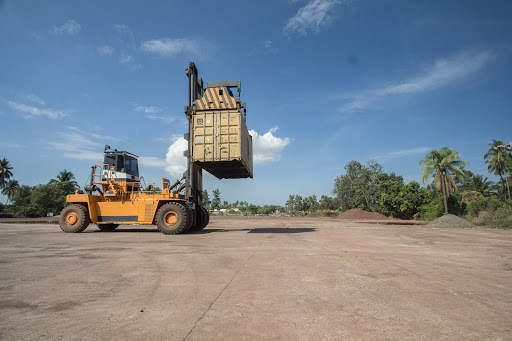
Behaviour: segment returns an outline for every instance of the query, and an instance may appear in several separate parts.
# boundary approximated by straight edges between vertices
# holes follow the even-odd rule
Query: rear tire
[[[59,220],[59,224],[62,230],[67,233],[79,233],[85,230],[90,223],[88,210],[85,206],[77,204],[72,204],[65,207],[61,212]]]
[[[191,223],[191,216],[189,210],[183,205],[177,202],[169,202],[160,207],[156,214],[155,220],[158,228],[162,233],[168,235],[173,234],[179,234],[187,232],[189,230]]]
[[[120,224],[97,224],[97,227],[102,231],[107,232],[111,232],[115,230],[119,225]]]

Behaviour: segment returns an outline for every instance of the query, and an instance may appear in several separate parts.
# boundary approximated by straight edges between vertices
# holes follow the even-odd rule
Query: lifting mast
[[[188,143],[188,150],[183,153],[187,158],[187,170],[184,175],[185,179],[186,189],[185,193],[189,203],[191,204],[193,218],[192,225],[199,225],[201,221],[201,212],[200,207],[202,204],[202,168],[198,165],[192,162],[192,152],[193,142],[191,137],[193,128],[193,110],[192,103],[203,96],[203,82],[202,78],[198,78],[198,71],[194,63],[190,61],[189,66],[186,70],[186,74],[189,80],[189,97],[188,106],[185,107],[185,111],[189,124],[189,130],[184,136]]]

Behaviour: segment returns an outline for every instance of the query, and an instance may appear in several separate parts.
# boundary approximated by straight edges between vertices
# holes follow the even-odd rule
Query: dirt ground
[[[367,224],[326,218],[214,217],[207,229],[198,233],[166,237],[154,227],[121,227],[113,233],[101,232],[92,224],[83,234],[65,234],[54,224],[0,224],[0,340],[370,340],[512,340],[512,230],[460,229],[435,229],[424,226],[404,226]]]

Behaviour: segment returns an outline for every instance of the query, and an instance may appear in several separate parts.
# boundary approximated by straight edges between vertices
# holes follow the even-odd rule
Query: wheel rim
[[[173,226],[177,224],[178,220],[178,214],[175,212],[167,212],[164,217],[164,222],[168,227]]]
[[[78,215],[74,212],[69,212],[66,217],[66,221],[67,225],[71,226],[77,223],[78,219]]]

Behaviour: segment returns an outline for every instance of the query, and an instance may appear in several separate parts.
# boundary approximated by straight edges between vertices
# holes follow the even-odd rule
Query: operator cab
[[[112,152],[107,150],[112,148],[109,146],[105,146],[104,159],[103,180],[109,178],[113,178],[119,181],[134,182],[139,182],[138,156],[128,152],[115,149]]]

